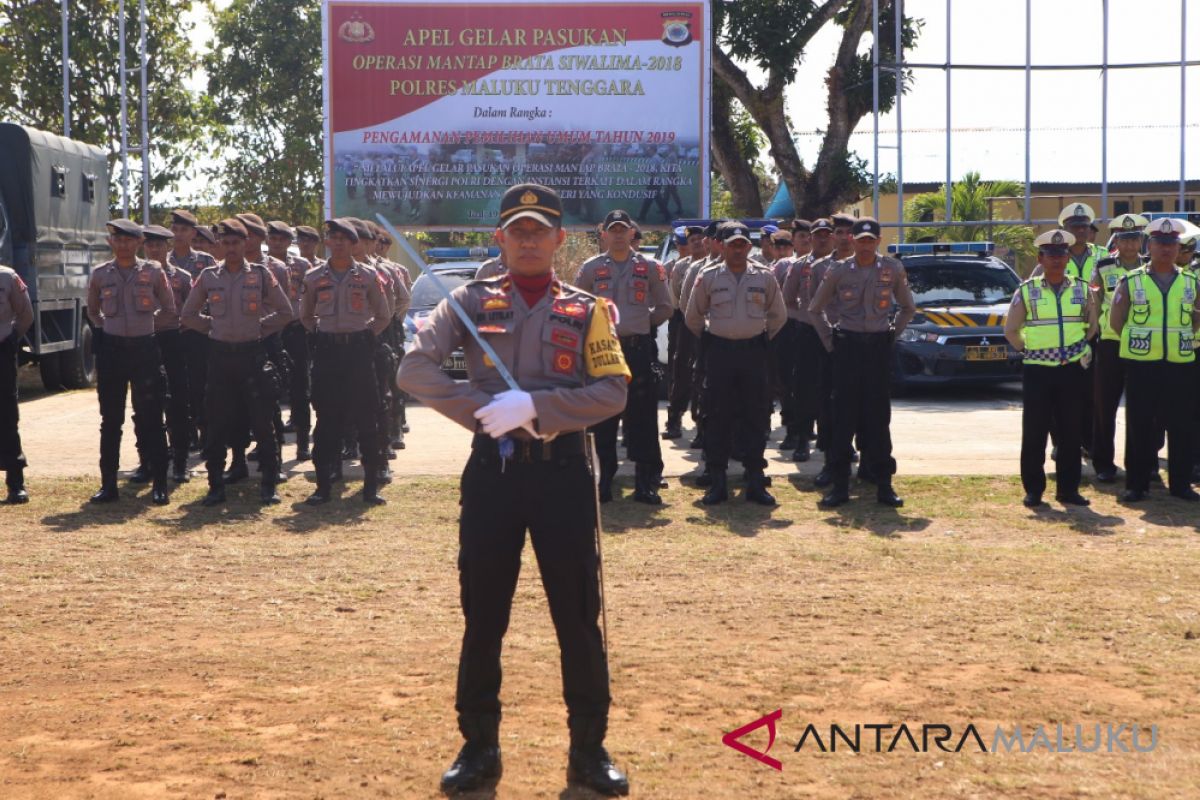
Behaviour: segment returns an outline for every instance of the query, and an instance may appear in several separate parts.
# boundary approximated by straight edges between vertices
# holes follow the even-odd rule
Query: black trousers
[[[356,432],[364,471],[377,470],[380,466],[381,447],[378,423],[379,411],[377,379],[373,358],[375,347],[371,333],[363,332],[350,341],[338,344],[329,336],[317,334],[312,351],[312,400],[316,415],[313,455],[314,465],[321,481],[330,476],[341,460],[342,443],[351,430]]]
[[[881,488],[890,484],[890,478],[896,471],[896,463],[892,456],[892,443],[890,433],[890,380],[892,347],[890,334],[835,331],[832,361],[832,431],[826,452],[826,462],[838,487],[844,489],[849,481],[851,441],[856,435],[861,452],[861,460],[877,478]]]
[[[178,467],[186,464],[191,436],[194,428],[189,414],[188,353],[183,331],[178,330],[166,330],[155,333],[155,339],[159,349],[166,378],[166,399],[165,406],[168,437],[171,457]]]
[[[593,480],[584,454],[577,453],[524,463],[510,459],[502,465],[494,445],[475,448],[462,474],[458,564],[465,629],[458,671],[456,708],[460,715],[500,713],[501,652],[521,563],[521,554],[528,530],[560,647],[563,695],[570,717],[606,717],[610,702],[608,666],[599,625],[600,601],[594,533],[596,521]]]
[[[18,429],[19,415],[17,370],[19,338],[14,331],[0,345],[0,470],[10,470],[23,469],[27,464],[23,451]]]
[[[705,459],[710,472],[725,472],[734,446],[735,429],[739,434],[737,443],[743,465],[748,472],[762,472],[768,464],[763,456],[766,438],[769,430],[770,353],[764,335],[747,340],[728,340],[706,334],[704,347],[706,356],[707,408]]]
[[[1158,470],[1158,450],[1161,445],[1160,431],[1165,429],[1168,448],[1168,486],[1173,493],[1189,489],[1192,463],[1194,394],[1196,370],[1191,363],[1177,364],[1164,361],[1148,362],[1126,360],[1126,422],[1127,428],[1126,483],[1127,489],[1148,491],[1151,475]]]
[[[278,380],[260,342],[230,345],[210,340],[205,399],[206,435],[203,452],[210,486],[220,486],[225,465],[227,446],[244,447],[246,420],[259,444],[259,465],[265,482],[274,483],[278,472],[278,450],[275,446],[273,420],[279,391]]]
[[[807,323],[797,322],[795,350],[796,354],[793,375],[793,389],[795,400],[796,415],[794,425],[797,432],[802,436],[810,435],[813,430],[822,431],[818,424],[825,404],[822,392],[822,380],[827,379],[824,373],[829,372],[831,366],[829,355],[822,344],[815,328]],[[829,434],[826,421],[824,434],[827,439]]]
[[[132,402],[135,433],[140,451],[155,480],[165,480],[167,468],[167,448],[163,414],[165,384],[160,355],[153,336],[126,337],[103,334],[96,354],[97,388],[101,416],[100,437],[100,468],[102,480],[108,483],[115,481],[119,465],[119,455],[128,394]]]
[[[282,336],[282,344],[290,359],[288,394],[290,409],[290,421],[294,426],[298,439],[307,440],[311,426],[310,404],[311,400],[311,379],[310,375],[311,361],[308,343],[308,333],[299,322],[293,322],[283,329]]]
[[[692,393],[692,375],[697,339],[681,321],[677,329],[674,359],[671,365],[671,376],[668,399],[668,415],[672,418],[682,418],[683,413],[688,409]]]
[[[1125,362],[1119,357],[1120,341],[1098,339],[1093,349],[1095,355],[1091,369],[1093,376],[1093,416],[1092,420],[1091,453],[1094,469],[1099,472],[1115,469],[1115,448],[1116,418],[1125,383]]]
[[[795,374],[798,352],[799,322],[789,318],[782,329],[769,343],[774,371],[772,383],[772,396],[780,401],[781,422],[786,426],[788,433],[797,433],[797,407],[795,387]]]
[[[1046,487],[1045,463],[1047,438],[1053,425],[1057,438],[1057,458],[1056,463],[1057,495],[1070,495],[1078,492],[1081,475],[1079,451],[1083,418],[1079,411],[1079,397],[1086,393],[1088,375],[1077,362],[1061,366],[1024,365],[1023,373],[1022,441],[1020,463],[1022,483],[1026,493],[1041,497]]]
[[[191,330],[183,330],[182,335],[186,356],[188,375],[188,403],[190,419],[193,425],[202,429],[205,427],[205,393],[207,382],[207,371],[209,338],[206,334]]]
[[[646,465],[660,474],[663,468],[660,443],[657,428],[657,380],[651,364],[656,357],[655,342],[650,334],[621,337],[621,346],[632,377],[628,390],[626,407],[623,413],[605,420],[594,428],[597,452],[602,471],[610,478],[618,469],[617,444],[617,429],[623,418],[628,460],[641,465]]]
[[[828,455],[833,433],[833,353],[821,345],[815,369],[817,398],[819,407],[817,429],[816,447]],[[820,337],[818,333],[818,341],[820,344]]]

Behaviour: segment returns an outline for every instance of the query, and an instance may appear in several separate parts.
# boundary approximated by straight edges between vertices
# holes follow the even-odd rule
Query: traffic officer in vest
[[[281,330],[292,319],[293,311],[282,286],[267,267],[246,261],[247,230],[239,219],[229,218],[214,226],[227,256],[220,265],[205,269],[194,283],[181,315],[185,327],[205,333],[210,338],[205,411],[208,424],[204,453],[210,489],[201,503],[211,507],[226,501],[224,470],[227,449],[247,418],[260,446],[261,500],[265,505],[281,502],[275,490],[279,472],[278,451],[274,446],[272,415],[277,405],[277,381],[263,345],[264,338]]]
[[[772,506],[776,499],[766,490],[764,448],[769,430],[769,341],[779,333],[788,319],[781,292],[772,270],[749,261],[751,242],[749,229],[743,223],[732,223],[722,228],[724,263],[701,272],[690,295],[684,320],[694,337],[703,337],[707,391],[707,439],[704,458],[711,483],[701,502],[711,506],[729,499],[726,473],[734,442],[735,420],[740,417],[745,435],[743,464],[746,470],[746,501]]]
[[[607,795],[626,795],[629,782],[613,763],[604,747],[610,701],[607,659],[598,622],[601,602],[597,569],[595,486],[585,447],[585,431],[620,413],[625,406],[628,373],[606,301],[555,279],[551,266],[554,254],[564,241],[561,200],[554,190],[534,183],[512,186],[501,198],[498,239],[510,271],[506,276],[468,283],[452,292],[522,388],[513,391],[446,301],[436,307],[398,371],[399,387],[475,433],[471,456],[462,475],[458,565],[465,622],[456,696],[459,728],[467,742],[441,781],[446,793],[479,788],[500,778],[500,656],[528,529],[559,640],[570,740],[567,779]],[[466,355],[468,383],[455,382],[440,369],[444,360],[460,346]]]
[[[1125,503],[1147,499],[1152,472],[1157,472],[1157,431],[1165,428],[1168,446],[1169,494],[1187,501],[1200,501],[1200,496],[1190,486],[1193,448],[1192,414],[1196,391],[1194,370],[1196,331],[1200,326],[1200,307],[1196,302],[1198,282],[1194,273],[1176,267],[1180,236],[1186,229],[1179,219],[1164,218],[1154,220],[1147,225],[1149,264],[1124,276],[1114,294],[1110,314],[1111,327],[1120,334],[1120,356],[1126,363],[1126,491],[1120,496]]]
[[[1197,254],[1197,246],[1200,241],[1200,229],[1185,220],[1181,220],[1189,230],[1180,237],[1181,253],[1175,263],[1183,269],[1188,270],[1200,281],[1200,254]],[[1192,423],[1193,431],[1193,465],[1191,479],[1193,483],[1200,483],[1200,357],[1193,361],[1196,390],[1194,396]]]
[[[34,317],[27,286],[16,272],[8,267],[0,266],[0,469],[5,470],[7,491],[5,503],[21,504],[29,501],[24,481],[24,470],[27,465],[18,430],[19,415],[17,371],[20,340],[33,325]]]
[[[347,422],[354,419],[364,470],[363,502],[375,506],[386,502],[379,496],[380,446],[377,422],[377,392],[374,357],[379,335],[392,322],[379,275],[351,258],[352,246],[358,235],[354,225],[341,218],[326,221],[326,242],[330,251],[330,259],[306,275],[301,296],[301,323],[313,336],[313,403],[317,413],[314,455],[317,488],[306,501],[310,506],[329,502],[334,469],[339,460]]]
[[[699,226],[686,226],[684,230],[686,240],[669,276],[669,289],[674,307],[672,320],[675,325],[675,341],[674,357],[670,364],[671,370],[668,396],[667,419],[662,438],[672,440],[682,437],[682,419],[691,399],[692,377],[696,341],[686,326],[684,318],[685,309],[679,303],[679,294],[685,274],[693,263],[703,260],[707,255],[703,228]]]
[[[152,502],[164,506],[169,500],[167,485],[167,445],[163,419],[164,385],[159,354],[154,337],[155,312],[175,313],[174,298],[159,264],[136,257],[143,242],[142,227],[126,218],[107,222],[109,244],[115,258],[94,268],[88,282],[87,313],[100,342],[96,352],[97,389],[101,415],[100,448],[101,489],[90,498],[93,503],[106,503],[118,500],[117,476],[127,393],[131,396],[137,440],[143,449],[153,479]]]
[[[296,460],[301,462],[310,459],[311,402],[310,377],[310,358],[305,327],[295,318],[282,330],[281,343],[290,360],[288,378],[289,421],[284,427],[284,432],[294,432],[296,437]],[[287,278],[286,291],[293,308],[298,310],[306,276],[313,266],[306,258],[290,254],[289,248],[297,238],[297,233],[285,222],[277,220],[267,223],[267,243],[269,255],[285,265]]]
[[[1084,203],[1074,203],[1063,208],[1058,218],[1059,228],[1072,234],[1074,241],[1069,250],[1069,259],[1066,269],[1067,274],[1074,278],[1082,278],[1086,284],[1090,283],[1094,271],[1099,260],[1108,256],[1108,252],[1103,247],[1089,243],[1094,234],[1093,228],[1096,214],[1091,207]]]
[[[1094,344],[1093,382],[1094,396],[1093,400],[1092,461],[1098,482],[1109,483],[1116,480],[1118,470],[1115,463],[1115,444],[1116,416],[1125,385],[1124,361],[1119,357],[1120,337],[1108,324],[1113,293],[1122,278],[1142,265],[1143,230],[1148,223],[1144,216],[1133,214],[1122,214],[1112,220],[1109,225],[1118,254],[1098,259],[1089,284],[1099,308],[1099,337]]]
[[[188,353],[183,339],[179,313],[182,309],[190,290],[193,278],[187,271],[172,264],[168,253],[174,233],[161,226],[151,225],[143,229],[145,240],[143,249],[146,258],[162,266],[174,300],[174,310],[161,309],[154,317],[154,337],[159,351],[166,380],[166,420],[173,481],[178,483],[189,482],[187,459],[194,429],[189,412]],[[143,443],[139,441],[139,453]]]
[[[171,250],[167,258],[170,265],[186,272],[193,281],[203,269],[216,264],[217,260],[209,251],[215,239],[209,226],[201,226],[193,213],[185,209],[174,209],[169,217],[169,227],[173,237]],[[190,420],[189,450],[199,450],[204,426],[203,414],[207,338],[194,331],[184,330],[181,335],[187,366],[188,411]]]
[[[1094,302],[1083,280],[1068,273],[1069,249],[1076,239],[1069,231],[1055,229],[1036,237],[1040,274],[1024,282],[1015,293],[1005,322],[1005,335],[1011,345],[1023,355],[1023,399],[1021,469],[1025,507],[1040,507],[1047,480],[1044,468],[1047,440],[1052,424],[1056,426],[1058,445],[1056,456],[1057,487],[1056,499],[1063,504],[1085,506],[1090,502],[1079,494],[1081,464],[1078,456],[1082,421],[1078,411],[1078,399],[1086,390],[1085,364],[1092,358],[1088,340],[1097,328]]]
[[[626,408],[594,429],[601,472],[600,489],[602,503],[612,500],[612,482],[618,468],[617,428],[623,416],[628,458],[635,463],[635,501],[656,505],[662,502],[658,492],[663,466],[657,428],[657,391],[654,367],[657,351],[652,329],[670,317],[673,310],[662,266],[650,263],[632,248],[633,221],[625,210],[615,210],[608,213],[603,221],[608,243],[608,251],[583,263],[575,281],[575,286],[612,302],[617,308],[617,328],[625,360],[632,374]]]
[[[897,260],[877,253],[881,225],[871,217],[856,219],[851,228],[854,256],[829,267],[808,309],[813,315],[825,315],[825,326],[830,323],[826,308],[832,309],[838,324],[831,328],[833,344],[832,372],[833,400],[832,435],[825,455],[833,487],[819,502],[823,508],[833,508],[849,501],[849,484],[851,441],[857,433],[863,466],[867,467],[876,483],[876,502],[896,508],[904,504],[893,490],[892,478],[897,466],[892,456],[890,390],[892,344],[917,312],[903,265]]]

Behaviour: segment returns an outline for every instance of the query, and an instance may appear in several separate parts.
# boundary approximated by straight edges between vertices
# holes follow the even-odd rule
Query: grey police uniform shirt
[[[306,259],[289,253],[283,261],[287,276],[287,295],[294,308],[298,308],[305,277],[309,271],[313,269],[313,265]]]
[[[832,348],[831,316],[828,312],[832,308],[840,330],[864,333],[886,332],[894,325],[895,333],[899,335],[915,315],[916,309],[903,265],[895,259],[877,254],[874,263],[865,267],[858,266],[853,257],[835,263],[828,268],[808,308],[828,350]],[[899,307],[894,323],[891,316],[894,304]]]
[[[172,266],[169,259],[164,272],[174,300],[174,310],[161,309],[154,317],[154,332],[165,331],[176,331],[181,329],[181,312],[191,288],[192,278],[185,270]]]
[[[212,340],[228,343],[241,343],[257,341],[281,330],[295,316],[283,288],[273,274],[263,265],[244,262],[238,270],[232,271],[222,264],[205,269],[195,281],[181,315],[184,327],[208,334]],[[207,305],[208,313],[201,313]]]
[[[287,267],[283,261],[263,251],[255,258],[252,254],[248,254],[247,261],[251,263],[257,263],[265,266],[271,273],[283,291],[285,298],[289,297],[287,289],[290,279]],[[296,307],[289,298],[288,301],[292,312],[292,318],[295,319]]]
[[[674,261],[668,276],[668,289],[674,307],[682,312],[686,309],[680,303],[680,294],[684,277],[692,261],[692,257],[686,256]]]
[[[591,258],[582,265],[574,284],[585,291],[615,303],[618,311],[617,332],[619,336],[650,334],[653,327],[669,319],[673,311],[664,268],[632,251],[630,257],[622,262],[617,262],[607,253]]]
[[[207,253],[191,250],[187,256],[183,257],[177,256],[173,249],[168,254],[167,259],[168,263],[187,272],[190,278],[194,279],[202,270],[211,266],[215,266],[217,262],[213,256]]]
[[[407,269],[401,265],[385,259],[377,258],[375,264],[376,269],[384,269],[388,282],[388,291],[390,292],[389,307],[394,318],[403,319],[411,305],[411,285]]]
[[[787,316],[780,289],[771,269],[750,261],[740,276],[731,271],[726,264],[704,270],[700,274],[690,295],[684,323],[698,337],[706,328],[710,334],[726,339],[745,340],[765,333],[772,339],[786,323]]]
[[[536,413],[535,428],[543,436],[582,430],[621,413],[626,405],[628,371],[607,309],[602,301],[570,285],[554,280],[545,295],[530,308],[507,276],[466,283],[451,292],[523,390],[531,394]],[[401,363],[397,378],[398,387],[470,430],[478,428],[473,413],[509,387],[450,305],[443,299],[414,338],[414,346]],[[441,369],[443,361],[461,346],[465,354],[468,382],[456,382]],[[520,429],[512,435],[526,437]]]
[[[679,306],[685,313],[690,301],[690,295],[701,272],[705,270],[723,263],[723,258],[715,253],[705,258],[694,262],[689,267],[681,285]]]
[[[368,330],[377,335],[390,324],[391,318],[385,292],[384,280],[379,273],[358,262],[353,262],[348,269],[339,273],[327,264],[311,271],[305,276],[300,309],[300,322],[309,331],[336,334],[356,333]]]
[[[489,258],[480,265],[475,274],[475,280],[483,280],[505,274],[507,273],[507,269],[500,256]]]
[[[27,286],[14,270],[8,267],[0,266],[0,342],[6,341],[15,332],[17,336],[23,336],[33,323],[33,312]]]
[[[161,309],[175,315],[174,297],[168,285],[164,270],[155,262],[136,258],[135,264],[127,269],[119,268],[114,260],[103,263],[94,269],[89,279],[87,295],[87,315],[93,326],[108,335],[127,337],[150,336],[155,331],[155,315]]]
[[[814,324],[808,309],[818,284],[814,269],[815,262],[819,260],[809,254],[792,261],[785,276],[782,288],[783,297],[789,318],[808,325]]]

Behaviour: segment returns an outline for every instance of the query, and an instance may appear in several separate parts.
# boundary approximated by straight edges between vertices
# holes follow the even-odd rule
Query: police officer
[[[300,256],[314,267],[320,266],[324,261],[317,252],[322,240],[321,233],[311,226],[300,225],[295,227],[297,246],[300,252]]]
[[[1082,419],[1078,412],[1078,397],[1086,391],[1087,377],[1083,367],[1092,358],[1088,340],[1096,330],[1093,298],[1082,278],[1069,273],[1068,265],[1075,238],[1071,232],[1058,229],[1043,233],[1034,240],[1038,250],[1039,273],[1022,284],[1013,297],[1005,323],[1005,335],[1011,345],[1023,355],[1023,396],[1021,473],[1025,496],[1022,503],[1031,509],[1041,505],[1046,483],[1044,465],[1047,438],[1053,424],[1057,434],[1056,469],[1056,499],[1063,504],[1085,506],[1090,502],[1079,494],[1080,475],[1079,444],[1082,434]]]
[[[307,461],[310,457],[310,359],[305,328],[299,319],[295,319],[284,328],[281,335],[281,343],[289,358],[288,378],[289,420],[283,431],[294,431],[296,438],[296,461]],[[306,275],[314,267],[306,258],[290,254],[289,248],[297,238],[297,233],[285,222],[277,220],[267,223],[267,238],[268,254],[283,263],[286,269],[288,298],[294,309],[298,309]]]
[[[1150,477],[1157,469],[1158,430],[1165,429],[1168,443],[1169,492],[1172,496],[1195,503],[1200,497],[1189,485],[1192,465],[1192,413],[1195,392],[1194,371],[1196,331],[1200,326],[1200,308],[1197,304],[1197,276],[1176,266],[1180,236],[1186,229],[1179,219],[1155,219],[1147,225],[1149,264],[1124,276],[1114,294],[1110,314],[1111,328],[1120,333],[1120,358],[1126,362],[1126,489],[1120,497],[1125,502],[1138,502],[1148,497]]]
[[[792,261],[786,273],[782,293],[789,317],[796,325],[794,368],[792,377],[796,411],[795,428],[798,434],[793,448],[792,461],[807,462],[810,457],[810,441],[821,414],[822,398],[820,388],[823,377],[829,370],[829,353],[825,350],[808,309],[818,284],[814,279],[813,265],[829,256],[833,250],[833,222],[824,217],[810,224],[810,252]],[[826,429],[823,433],[827,439],[830,432]]]
[[[205,333],[210,337],[206,395],[207,436],[204,448],[209,490],[202,503],[210,507],[226,501],[224,473],[226,451],[243,420],[248,419],[259,443],[273,444],[272,413],[276,403],[277,382],[267,356],[262,339],[282,329],[292,319],[292,309],[282,286],[265,266],[246,262],[247,231],[241,220],[229,218],[215,226],[227,257],[220,265],[205,269],[195,282],[181,314],[184,326]],[[268,505],[280,502],[275,490],[278,477],[278,451],[272,446],[260,446],[261,500]]]
[[[159,351],[166,380],[166,419],[173,480],[178,483],[188,482],[187,458],[194,429],[189,411],[189,397],[187,350],[183,339],[179,314],[190,291],[193,278],[189,273],[171,263],[168,252],[173,235],[172,231],[161,226],[151,225],[143,229],[145,242],[143,249],[147,259],[156,263],[162,267],[174,301],[173,309],[162,309],[154,316],[154,337]]]
[[[746,469],[746,500],[764,505],[775,505],[775,500],[766,489],[763,451],[768,432],[769,362],[768,342],[783,328],[787,317],[778,283],[770,268],[759,266],[748,259],[751,247],[750,230],[741,223],[731,223],[722,229],[724,262],[701,272],[689,297],[685,320],[692,335],[704,338],[708,411],[705,461],[712,482],[702,500],[708,506],[728,500],[726,468],[733,448],[735,418],[740,416],[745,434],[743,463]]]
[[[171,250],[166,259],[170,265],[187,273],[189,280],[194,280],[202,270],[217,263],[209,249],[215,242],[215,237],[207,226],[201,226],[193,213],[185,209],[176,209],[171,212],[169,226],[173,237]],[[187,399],[190,424],[189,435],[189,450],[199,450],[204,424],[203,412],[204,402],[205,371],[207,362],[207,338],[198,332],[185,330],[180,334],[187,365]]]
[[[87,314],[100,339],[96,357],[97,387],[101,417],[100,459],[101,487],[90,502],[106,503],[118,500],[117,476],[127,391],[131,396],[137,440],[141,445],[152,475],[152,502],[164,506],[169,500],[167,485],[167,448],[163,417],[164,384],[154,333],[155,314],[161,309],[174,314],[174,298],[159,264],[136,257],[143,242],[142,227],[125,218],[107,222],[109,244],[115,258],[94,268],[88,282]]]
[[[301,296],[301,321],[305,329],[314,334],[313,367],[313,401],[317,414],[314,455],[317,488],[306,501],[310,506],[329,502],[334,468],[339,461],[346,423],[353,418],[359,439],[364,471],[363,502],[376,506],[385,502],[378,494],[381,449],[377,425],[376,380],[373,356],[378,337],[392,321],[379,274],[352,259],[352,245],[358,236],[355,226],[343,218],[326,221],[326,241],[331,254],[329,260],[306,275]]]
[[[216,237],[212,230],[211,226],[205,225],[196,225],[196,237],[193,243],[193,248],[197,251],[209,255],[216,261],[223,260],[223,254],[218,245]]]
[[[507,273],[507,268],[504,263],[503,258],[503,254],[490,258],[481,263],[475,274],[475,280],[483,280]]]
[[[1124,363],[1119,356],[1120,336],[1110,326],[1109,319],[1112,296],[1121,279],[1130,272],[1142,266],[1141,250],[1143,242],[1143,231],[1148,221],[1139,214],[1122,214],[1112,220],[1109,227],[1115,238],[1117,254],[1099,259],[1092,273],[1090,284],[1094,300],[1098,300],[1099,338],[1094,342],[1093,381],[1093,420],[1091,457],[1098,482],[1109,483],[1117,478],[1114,443],[1117,412],[1124,389],[1125,378]]]
[[[853,239],[854,257],[833,265],[825,275],[808,310],[818,316],[832,306],[838,322],[833,331],[833,431],[826,458],[833,480],[833,489],[820,500],[821,507],[836,507],[849,501],[850,441],[857,432],[863,462],[876,482],[878,503],[896,508],[904,503],[892,489],[892,476],[896,471],[890,431],[890,385],[892,344],[917,312],[902,263],[877,252],[881,226],[871,217],[856,219],[850,232]],[[900,308],[892,320],[893,306]]]
[[[782,330],[770,342],[772,368],[773,372],[772,389],[773,397],[779,400],[780,406],[781,424],[785,426],[785,435],[778,447],[783,450],[794,450],[800,438],[800,432],[796,426],[796,399],[794,387],[798,333],[796,321],[789,315]],[[780,230],[770,236],[773,252],[775,259],[769,265],[781,289],[792,264],[796,260],[793,247],[793,233],[788,230]]]
[[[671,440],[682,437],[682,418],[689,405],[691,394],[692,374],[696,340],[686,326],[684,319],[684,309],[679,303],[679,294],[684,276],[692,264],[707,257],[707,251],[704,244],[704,229],[699,226],[686,226],[684,230],[686,238],[681,257],[676,260],[669,275],[669,290],[674,308],[672,322],[675,326],[675,340],[674,356],[671,363],[666,426],[661,438]]]
[[[704,229],[704,245],[708,253],[706,258],[695,260],[690,264],[681,281],[679,292],[679,305],[686,312],[692,290],[699,275],[703,270],[720,264],[723,259],[723,244],[719,237],[719,227],[730,220],[713,220]],[[696,424],[696,434],[689,444],[689,449],[703,449],[706,441],[705,382],[705,357],[703,351],[704,339],[693,339],[694,349],[691,392],[692,416]],[[699,481],[700,486],[712,485],[707,466]]]
[[[794,258],[799,259],[811,253],[812,247],[811,228],[812,224],[809,220],[797,218],[793,220],[791,228],[792,232],[793,254]]]
[[[476,433],[462,480],[459,565],[465,629],[459,666],[456,705],[459,727],[467,742],[441,781],[444,792],[475,789],[500,777],[500,655],[518,575],[526,529],[530,534],[559,641],[570,738],[568,780],[608,795],[626,795],[629,784],[603,748],[610,702],[607,661],[598,624],[600,604],[595,543],[596,508],[585,448],[584,430],[620,413],[625,404],[628,375],[606,302],[555,279],[550,265],[563,240],[561,200],[554,190],[533,183],[512,186],[501,199],[498,236],[510,274],[457,287],[453,292],[522,389],[512,391],[446,302],[437,305],[398,372],[399,387]],[[444,359],[461,346],[465,352],[469,383],[457,383],[440,370]]]
[[[673,310],[662,266],[648,262],[632,247],[633,221],[623,209],[607,213],[603,223],[608,242],[608,251],[583,263],[575,282],[578,287],[612,302],[617,308],[617,327],[625,360],[633,375],[623,416],[629,459],[635,462],[635,501],[651,504],[661,504],[658,488],[663,466],[657,429],[656,350],[652,329],[669,318]],[[603,502],[612,500],[612,481],[618,467],[616,432],[623,415],[617,414],[595,428],[595,435],[601,469],[600,494]]]
[[[398,282],[391,322],[382,335],[382,340],[390,350],[386,359],[376,357],[380,370],[380,384],[386,386],[390,399],[389,406],[390,415],[380,432],[381,440],[385,446],[388,459],[396,458],[396,450],[405,448],[403,435],[408,432],[405,395],[393,386],[395,372],[405,353],[404,346],[407,336],[405,328],[405,318],[411,303],[412,280],[408,268],[387,258],[392,243],[390,234],[377,223],[371,221],[370,225],[376,236],[376,265],[386,268]],[[381,366],[385,363],[395,363],[391,369],[383,371]]]
[[[27,461],[22,448],[18,427],[19,418],[17,370],[20,340],[33,325],[34,317],[27,286],[16,272],[8,267],[0,266],[0,468],[6,472],[6,502],[10,504],[26,503],[29,499],[24,482],[24,471]]]

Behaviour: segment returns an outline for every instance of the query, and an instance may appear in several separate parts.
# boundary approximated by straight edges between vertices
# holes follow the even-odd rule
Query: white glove
[[[494,438],[500,438],[507,433],[518,428],[524,428],[533,435],[532,422],[537,416],[532,397],[529,393],[518,390],[509,390],[495,395],[491,403],[476,410],[474,415],[481,423],[485,432]]]

